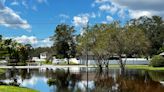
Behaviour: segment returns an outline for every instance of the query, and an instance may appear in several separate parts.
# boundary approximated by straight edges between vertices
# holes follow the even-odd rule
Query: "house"
[[[32,57],[32,61],[39,62],[40,61],[39,57]]]
[[[6,65],[7,63],[7,61],[5,60],[0,60],[0,65]]]
[[[65,63],[68,61],[65,59],[58,59],[54,56],[52,60],[53,65],[54,64],[58,64]]]
[[[47,59],[47,52],[42,52],[44,53],[40,53],[40,59]]]
[[[88,55],[81,55],[79,58],[78,56],[79,60],[79,64],[83,64],[87,65],[88,62],[89,65],[93,65],[98,64],[98,59],[92,52],[89,52]],[[145,58],[125,58],[125,54],[122,54],[122,61],[126,63],[126,64],[141,65],[148,65],[149,64],[149,60],[148,60]],[[119,64],[119,57],[116,55],[115,55],[111,57],[105,56],[104,55],[104,60],[99,60],[101,63],[105,63],[108,62],[108,64]]]
[[[46,61],[47,57],[47,52],[43,52],[42,54],[41,52],[39,57],[32,57],[32,61],[39,62]]]
[[[52,62],[54,64],[58,64],[67,63],[67,59],[66,58],[64,59],[56,59],[56,57],[53,57]],[[80,63],[79,60],[78,60],[75,58],[70,58],[69,61],[71,64],[79,64]]]

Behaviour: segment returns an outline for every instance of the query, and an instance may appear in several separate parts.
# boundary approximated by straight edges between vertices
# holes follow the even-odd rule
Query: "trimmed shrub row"
[[[164,57],[159,55],[154,55],[156,56],[153,56],[151,61],[150,64],[151,66],[156,67],[164,67]]]

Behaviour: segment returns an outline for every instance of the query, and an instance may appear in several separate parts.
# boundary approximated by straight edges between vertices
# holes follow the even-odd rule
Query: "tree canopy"
[[[102,63],[102,60],[106,60],[115,55],[120,57],[120,63],[121,67],[125,67],[122,65],[124,65],[122,59],[121,59],[124,54],[126,58],[128,56],[141,55],[145,55],[149,46],[149,41],[146,37],[144,32],[140,28],[132,26],[127,25],[123,27],[120,26],[119,22],[114,22],[110,24],[105,24],[95,25],[88,28],[86,29],[89,31],[85,31],[83,35],[79,36],[78,43],[79,43],[77,47],[79,52],[92,52],[96,57],[98,61],[99,67]]]
[[[75,57],[76,52],[75,51],[75,42],[74,33],[75,31],[73,26],[70,26],[65,24],[61,24],[57,26],[55,30],[55,33],[52,37],[53,42],[54,40],[54,45],[53,45],[55,49],[55,54],[57,58],[67,58],[69,60],[69,58],[74,57]],[[69,65],[69,61],[68,62]]]
[[[9,62],[7,63],[16,63],[20,62],[24,63],[29,59],[29,55],[28,51],[29,52],[31,48],[29,48],[27,47],[31,45],[24,45],[17,42],[11,39],[1,39],[4,37],[0,36],[0,57],[1,59],[5,59]]]
[[[150,41],[150,44],[151,48],[149,49],[149,53],[151,56],[157,54],[158,54],[163,50],[161,50],[164,46],[164,20],[163,22],[162,17],[158,16],[154,16],[150,17],[143,16],[137,19],[133,19],[129,21],[129,25],[136,26],[144,31],[144,32],[146,36]]]

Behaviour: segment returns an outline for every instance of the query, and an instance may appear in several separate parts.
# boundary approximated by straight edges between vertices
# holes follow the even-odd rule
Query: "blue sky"
[[[161,16],[162,18],[164,15],[164,1],[162,0],[0,0],[0,34],[4,36],[6,38],[11,38],[18,41],[18,42],[25,43],[30,43],[34,46],[36,47],[43,46],[52,46],[52,42],[48,38],[53,35],[56,25],[63,23],[69,24],[70,25],[75,26],[77,33],[81,33],[81,28],[85,26],[89,22],[90,25],[93,25],[97,23],[110,23],[115,20],[119,20],[122,24],[126,23],[126,21],[132,18],[137,18],[144,15],[148,16],[157,15]]]

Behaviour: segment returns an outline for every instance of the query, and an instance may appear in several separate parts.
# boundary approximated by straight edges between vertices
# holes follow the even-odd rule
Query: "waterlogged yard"
[[[119,71],[118,67],[117,69],[106,69],[105,67],[101,73],[97,68],[59,68],[49,69],[41,68],[39,69],[8,69],[4,70],[7,72],[0,74],[0,81],[3,82],[7,83],[15,81],[18,85],[19,83],[21,88],[10,86],[0,86],[0,92],[38,92],[34,90],[37,90],[41,92],[164,92],[164,72],[162,71],[143,70],[139,69],[138,70],[134,69],[126,69],[124,73]],[[33,90],[30,89],[35,89]]]

